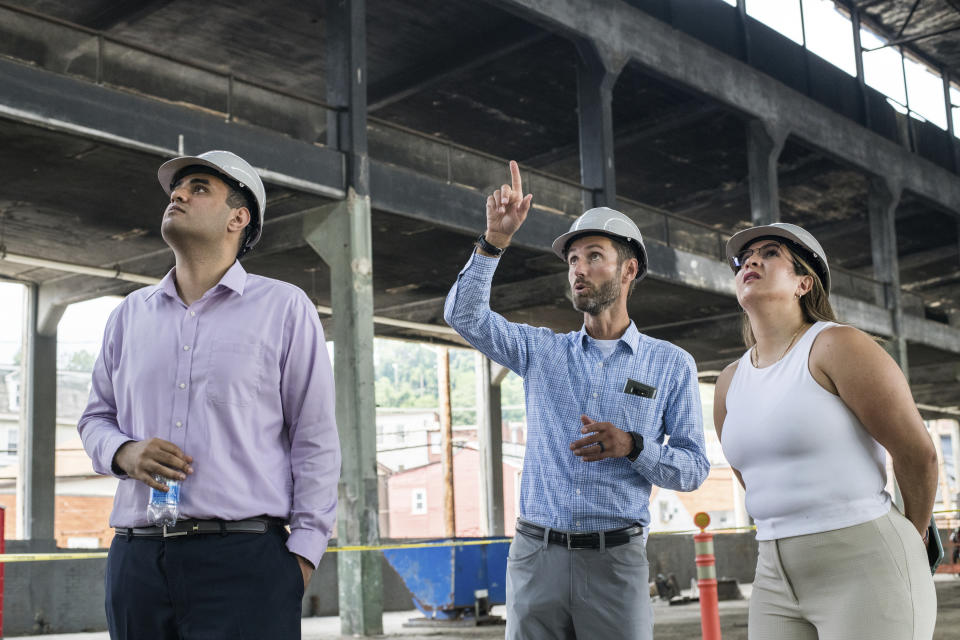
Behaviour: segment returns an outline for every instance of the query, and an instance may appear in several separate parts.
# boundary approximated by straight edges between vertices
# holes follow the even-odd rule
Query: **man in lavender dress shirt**
[[[110,316],[94,371],[89,403],[77,427],[96,471],[120,478],[110,522],[116,532],[106,564],[106,609],[111,638],[299,638],[302,594],[329,541],[336,513],[340,452],[335,422],[333,378],[322,329],[315,308],[303,291],[286,283],[246,273],[237,259],[259,241],[266,199],[263,185],[254,168],[232,153],[214,150],[195,157],[176,158],[159,167],[158,178],[171,198],[160,225],[163,238],[175,253],[176,265],[159,284],[132,292]],[[151,488],[166,488],[154,476],[182,480],[179,520],[175,526],[159,527],[151,523],[146,509]]]

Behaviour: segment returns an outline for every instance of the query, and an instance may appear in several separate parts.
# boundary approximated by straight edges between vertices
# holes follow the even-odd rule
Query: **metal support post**
[[[626,61],[626,57],[619,57],[591,40],[580,39],[575,42],[579,53],[577,71],[581,181],[588,190],[584,195],[584,209],[600,206],[616,207],[616,180],[612,109],[611,110],[613,88]]]
[[[334,329],[337,420],[343,456],[338,509],[338,542],[342,545],[379,545],[373,352],[372,242],[369,170],[366,129],[367,106],[366,21],[365,0],[326,0],[325,47],[327,103],[338,109],[329,120],[327,143],[344,153],[346,164],[346,198],[304,218],[304,238],[331,268],[331,305],[335,318]],[[341,630],[344,635],[374,635],[382,633],[382,582],[380,553],[344,552],[337,554]]]
[[[480,464],[480,520],[481,536],[504,536],[504,513],[503,490],[501,397],[499,384],[494,384],[491,372],[491,361],[481,353],[477,352],[475,362],[477,401],[477,418]]]
[[[960,173],[960,148],[956,136],[956,124],[953,118],[953,106],[950,89],[951,85],[951,80],[949,72],[945,68],[941,70],[943,84],[944,100],[946,112],[946,117],[948,142],[951,150],[954,170],[955,173]]]
[[[752,120],[747,125],[747,137],[748,173],[751,213],[751,218],[754,225],[768,224],[780,221],[778,180],[778,160],[787,136],[787,131],[775,125],[758,120]]]
[[[22,408],[24,429],[20,433],[18,447],[19,475],[17,481],[18,537],[50,544],[54,538],[57,359],[57,326],[66,306],[55,304],[45,299],[40,287],[33,285],[28,288],[27,317],[24,326],[25,355],[23,377]]]
[[[737,4],[738,22],[741,33],[742,44],[743,48],[743,59],[748,65],[752,64],[751,45],[748,24],[748,17],[746,9],[746,0],[738,0]]]
[[[905,376],[909,376],[906,341],[903,335],[903,321],[895,217],[901,194],[901,187],[883,178],[872,177],[869,184],[868,204],[874,277],[884,284],[885,295],[883,300],[877,300],[891,313],[892,325],[892,335],[886,347],[888,351],[903,371]]]
[[[856,72],[858,87],[863,118],[862,123],[869,129],[871,125],[871,120],[869,106],[867,100],[867,94],[865,80],[865,74],[863,62],[863,49],[861,41],[861,33],[860,10],[856,7],[851,10],[851,21],[853,34]]]

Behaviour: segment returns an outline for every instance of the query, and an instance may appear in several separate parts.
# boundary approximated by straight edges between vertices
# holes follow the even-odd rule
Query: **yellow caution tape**
[[[383,545],[356,545],[336,547],[328,547],[326,553],[376,551],[410,549],[456,547],[472,546],[508,543],[513,539],[504,537],[493,539],[436,542],[410,543],[402,543]],[[107,552],[91,552],[89,553],[36,553],[0,554],[0,564],[6,563],[107,558]],[[716,533],[757,530],[755,525],[713,528],[709,529],[709,533]],[[699,529],[663,531],[653,531],[649,535],[682,535],[700,533]],[[960,509],[935,511],[934,514],[959,513]]]
[[[95,553],[30,553],[0,554],[0,564],[6,563],[29,562],[59,560],[71,560],[101,558],[107,558],[107,552],[97,552]]]
[[[379,545],[362,545],[335,547],[328,547],[327,553],[345,552],[374,551],[405,549],[456,547],[486,545],[511,542],[512,538],[499,538],[493,539],[433,542]],[[90,552],[86,553],[15,553],[0,554],[0,564],[7,563],[89,559],[106,558],[107,552]]]

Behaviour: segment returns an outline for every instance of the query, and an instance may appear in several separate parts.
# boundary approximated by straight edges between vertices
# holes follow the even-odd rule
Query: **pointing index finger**
[[[517,197],[522,199],[522,182],[519,167],[516,161],[511,160],[509,164],[512,178],[512,190],[517,193]]]

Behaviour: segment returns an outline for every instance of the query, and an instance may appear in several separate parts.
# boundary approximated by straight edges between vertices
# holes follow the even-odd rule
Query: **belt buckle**
[[[163,529],[162,537],[166,538],[190,535],[190,533],[199,533],[199,523],[194,523],[192,530],[189,529],[184,531],[176,532],[167,532],[168,525],[164,524]]]
[[[583,534],[577,534],[567,533],[567,550],[581,550],[594,548],[590,544],[591,536],[597,534],[591,534],[587,533]],[[575,537],[577,540],[582,539],[586,541],[579,544],[574,544]]]

